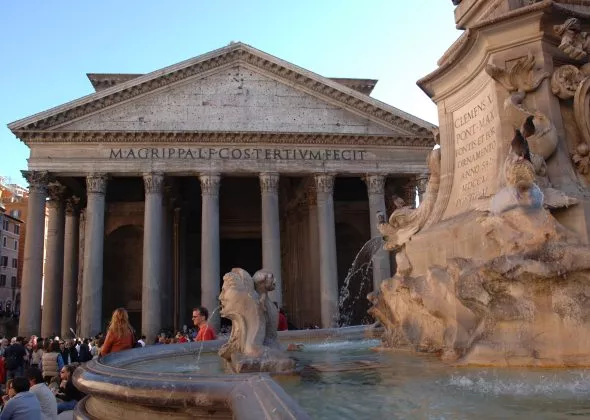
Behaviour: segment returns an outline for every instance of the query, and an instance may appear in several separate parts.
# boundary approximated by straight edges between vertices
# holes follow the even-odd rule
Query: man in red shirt
[[[208,325],[207,321],[209,315],[208,310],[204,307],[193,308],[192,318],[194,325],[198,328],[198,332],[195,341],[207,341],[216,339],[216,335],[214,329]]]

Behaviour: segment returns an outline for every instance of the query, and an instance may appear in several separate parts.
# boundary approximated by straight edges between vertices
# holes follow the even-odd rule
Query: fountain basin
[[[76,419],[122,418],[159,419],[207,418],[212,419],[301,419],[316,418],[325,420],[369,418],[444,418],[463,419],[476,418],[552,419],[590,414],[590,369],[535,369],[473,368],[442,363],[435,355],[398,350],[375,351],[381,342],[374,330],[365,326],[328,330],[288,331],[279,334],[282,343],[303,343],[303,351],[288,353],[297,360],[298,372],[291,375],[249,374],[234,374],[215,353],[224,341],[184,344],[153,346],[114,354],[81,367],[75,374],[75,383],[90,395],[76,408]]]
[[[102,419],[121,418],[148,419],[177,419],[194,418],[247,420],[252,419],[309,419],[308,415],[283,389],[268,373],[231,374],[224,371],[221,359],[216,353],[226,340],[216,340],[208,342],[150,346],[112,354],[101,359],[91,361],[77,369],[74,375],[74,382],[79,389],[89,395],[76,406],[74,416],[78,419]],[[279,332],[281,342],[307,343],[312,341],[353,339],[365,336],[369,331],[365,326],[335,329]],[[202,357],[205,365],[211,365],[211,361],[218,360],[219,370],[200,371],[201,369],[178,371],[177,367],[184,357],[195,360]],[[167,372],[162,368],[162,364],[174,367]],[[154,366],[153,372],[146,369],[152,362]]]

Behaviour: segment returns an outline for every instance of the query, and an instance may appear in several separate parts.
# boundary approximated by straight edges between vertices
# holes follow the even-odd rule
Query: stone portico
[[[234,44],[145,75],[88,74],[97,92],[8,125],[11,131],[32,149],[25,175],[30,185],[29,207],[19,335],[65,333],[72,327],[85,338],[103,330],[112,310],[122,305],[128,309],[133,325],[151,340],[162,327],[178,329],[189,322],[189,310],[197,304],[216,309],[222,274],[238,265],[252,272],[262,267],[273,271],[278,284],[273,299],[284,307],[296,326],[333,326],[337,319],[339,289],[361,244],[376,234],[376,213],[391,211],[392,196],[400,196],[410,205],[427,169],[425,159],[435,142],[430,124],[370,97],[375,80],[329,79],[303,69],[241,43]],[[42,317],[40,305],[45,205],[49,208],[48,246]],[[375,283],[391,275],[391,261],[386,254],[375,255],[373,273]],[[355,284],[354,292],[362,295],[356,308],[360,318],[365,311],[364,296],[374,286]]]

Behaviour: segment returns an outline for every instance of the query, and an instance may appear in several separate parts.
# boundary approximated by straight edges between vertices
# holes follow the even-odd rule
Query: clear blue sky
[[[437,125],[436,107],[414,82],[436,68],[436,61],[460,34],[454,27],[452,0],[299,0],[292,2],[265,0],[204,0],[168,1],[103,0],[97,1],[65,0],[24,0],[0,2],[0,175],[10,176],[14,182],[24,183],[19,170],[26,169],[29,150],[5,127],[9,123],[91,93],[93,89],[85,73],[146,73],[239,41],[327,77],[351,77],[380,79],[371,96]]]

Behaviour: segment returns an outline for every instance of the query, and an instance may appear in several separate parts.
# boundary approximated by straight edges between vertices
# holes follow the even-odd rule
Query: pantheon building
[[[377,80],[323,77],[239,42],[147,74],[87,74],[96,92],[9,124],[11,131],[31,149],[25,176],[30,187],[23,275],[19,336],[65,334],[72,328],[84,338],[104,331],[113,309],[125,306],[136,329],[151,339],[162,329],[177,329],[190,322],[190,310],[199,304],[215,310],[223,274],[238,266],[252,273],[263,267],[275,273],[277,287],[273,297],[296,327],[331,326],[338,320],[340,290],[359,248],[376,234],[376,213],[392,211],[392,201],[413,205],[417,187],[425,175],[427,153],[434,147],[433,125],[370,97]],[[349,304],[353,322],[362,322],[367,308],[365,296],[379,280],[390,276],[393,265],[388,253],[377,253],[369,280],[356,276],[350,283]],[[47,233],[44,227],[47,208]]]

